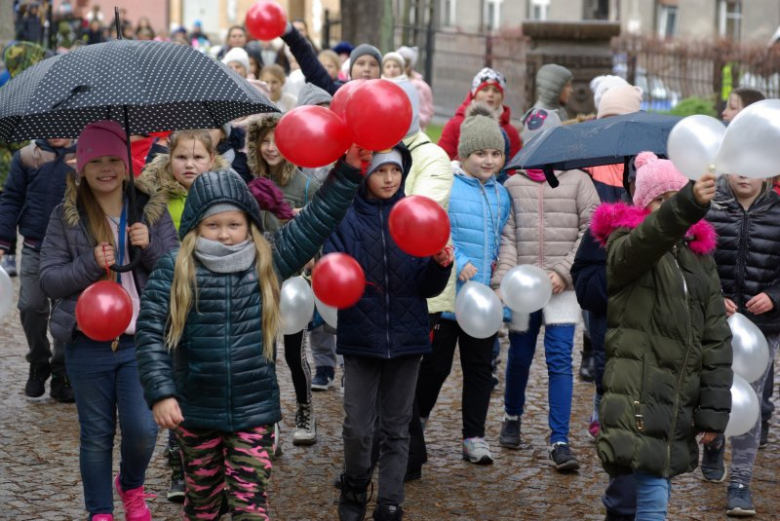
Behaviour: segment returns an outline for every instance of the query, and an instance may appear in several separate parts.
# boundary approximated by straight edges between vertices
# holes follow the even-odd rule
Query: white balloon
[[[10,310],[14,302],[13,284],[10,277],[4,269],[0,265],[0,321],[4,318]]]
[[[553,290],[549,275],[542,269],[532,265],[520,265],[510,269],[504,276],[499,287],[504,304],[513,311],[524,313],[532,313],[544,308],[551,298]]]
[[[314,296],[316,308],[320,315],[323,319],[327,325],[331,326],[332,328],[337,329],[337,325],[338,309],[334,307],[326,305],[315,296]]]
[[[689,179],[696,180],[709,171],[713,165],[717,165],[716,156],[726,133],[726,129],[722,122],[712,117],[703,115],[693,115],[680,120],[672,129],[667,140],[667,150],[668,156],[678,170]]]
[[[772,177],[780,174],[780,104],[780,100],[769,99],[753,103],[744,109],[729,123],[715,161],[717,173],[734,174],[757,179]]]
[[[732,335],[732,347],[733,355],[732,368],[735,374],[740,376],[750,383],[755,382],[763,375],[769,363],[770,357],[768,344],[764,335],[756,325],[741,313],[734,313],[728,320]]]
[[[311,320],[313,315],[315,305],[313,292],[307,281],[303,277],[297,276],[284,281],[281,289],[280,302],[280,309],[282,321],[281,330],[283,334],[288,335],[294,334],[303,330]]]
[[[503,322],[503,308],[500,300],[493,290],[484,284],[474,281],[470,281],[462,286],[456,298],[455,305],[456,320],[463,331],[475,338],[487,338],[498,332]]]
[[[734,374],[733,383],[731,388],[732,404],[728,423],[724,434],[728,437],[733,436],[739,436],[746,433],[756,425],[760,417],[760,407],[758,398],[754,390],[748,382],[737,374]]]

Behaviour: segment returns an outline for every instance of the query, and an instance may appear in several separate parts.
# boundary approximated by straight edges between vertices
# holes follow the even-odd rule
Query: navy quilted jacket
[[[414,257],[402,251],[389,235],[388,220],[391,209],[403,196],[403,186],[395,196],[388,200],[367,199],[364,183],[341,224],[326,242],[323,249],[324,253],[343,252],[355,258],[364,270],[367,282],[365,292],[356,305],[338,311],[337,353],[344,355],[357,355],[387,359],[401,356],[426,354],[431,351],[428,311],[426,300],[441,293],[446,286],[452,267],[443,268],[429,257],[423,258]],[[404,179],[408,173],[412,162],[409,152],[403,145],[394,147],[404,156]]]

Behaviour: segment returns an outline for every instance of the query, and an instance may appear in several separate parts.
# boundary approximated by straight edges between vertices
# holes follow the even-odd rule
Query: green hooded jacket
[[[728,422],[731,405],[732,362],[731,341],[716,265],[711,255],[716,243],[714,230],[709,223],[701,220],[709,209],[695,202],[691,182],[653,213],[623,204],[604,204],[594,212],[591,227],[594,236],[607,248],[608,326],[606,345],[607,362],[603,381],[604,393],[600,409],[601,430],[596,449],[609,475],[640,472],[666,478],[694,470],[698,463],[699,451],[695,437],[700,431],[723,432]]]

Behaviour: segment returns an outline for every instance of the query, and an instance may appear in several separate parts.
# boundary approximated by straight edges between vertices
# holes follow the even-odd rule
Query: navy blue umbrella
[[[543,169],[551,186],[557,186],[557,181],[552,173],[553,170],[566,170],[627,162],[629,158],[643,151],[650,151],[658,155],[667,155],[667,142],[670,131],[681,118],[677,116],[662,115],[640,111],[633,113],[547,129],[533,137],[511,160],[505,168],[510,169],[527,168]]]

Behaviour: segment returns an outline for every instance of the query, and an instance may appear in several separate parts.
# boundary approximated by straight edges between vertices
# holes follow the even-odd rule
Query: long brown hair
[[[281,117],[280,115],[270,115],[258,119],[250,124],[247,130],[247,136],[246,140],[248,152],[248,163],[252,174],[256,177],[263,177],[268,178],[275,182],[278,186],[286,186],[292,178],[297,168],[293,163],[282,157],[282,162],[275,166],[270,166],[262,156],[260,149],[263,141],[268,134],[276,129],[278,122]]]
[[[93,241],[97,244],[104,243],[109,243],[116,251],[117,245],[112,230],[108,222],[107,216],[99,204],[91,188],[86,180],[82,176],[77,183],[77,198],[76,203],[79,208],[83,210],[87,220],[87,230]],[[113,271],[109,271],[109,273],[102,278],[105,280],[116,280],[116,275]],[[123,182],[122,187],[124,193],[125,182]]]

